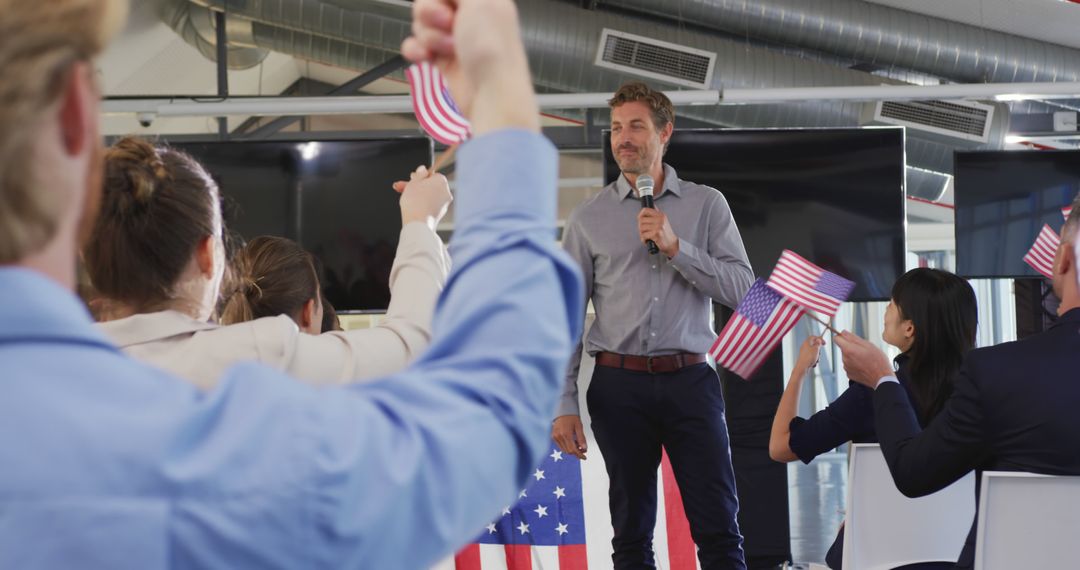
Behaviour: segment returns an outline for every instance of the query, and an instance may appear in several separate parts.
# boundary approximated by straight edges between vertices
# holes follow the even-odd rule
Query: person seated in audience
[[[320,292],[321,305],[323,310],[322,315],[321,332],[344,331],[336,311],[332,304],[328,301],[324,293]]]
[[[207,322],[215,310],[225,268],[222,240],[224,234],[217,186],[196,159],[172,148],[158,147],[138,138],[124,138],[105,153],[105,184],[101,213],[83,253],[93,285],[110,307],[113,319],[101,324],[102,330],[126,353],[175,373],[206,389],[214,384],[231,364],[255,359],[304,380],[322,384],[369,379],[400,370],[423,351],[430,341],[431,320],[437,295],[443,288],[449,267],[434,227],[446,212],[451,199],[446,178],[421,170],[408,182],[433,199],[412,200],[403,195],[401,239],[390,280],[393,296],[385,318],[376,327],[325,336],[306,335],[288,318],[259,319],[242,323],[240,308],[230,315],[228,327]],[[302,293],[314,306],[307,332],[318,332],[315,326],[321,323],[316,280]],[[288,279],[254,283],[275,292],[314,272],[307,268]]]
[[[1053,475],[1080,475],[1080,332],[1080,285],[1077,268],[1077,236],[1080,229],[1080,196],[1061,232],[1061,245],[1054,259],[1052,287],[1061,301],[1056,322],[1047,331],[1024,339],[970,351],[954,381],[953,393],[940,412],[928,425],[919,421],[917,402],[911,400],[881,350],[848,331],[836,337],[849,378],[873,390],[874,426],[894,483],[900,492],[912,498],[932,494],[975,470],[977,494],[981,486],[981,471],[1019,471]],[[977,514],[956,567],[966,569],[973,568]]]
[[[936,269],[918,268],[905,273],[894,284],[884,319],[882,339],[902,352],[892,361],[895,373],[916,411],[919,424],[925,426],[939,413],[952,392],[953,380],[960,368],[964,355],[974,347],[977,325],[977,306],[975,294],[968,282],[952,273]],[[854,382],[834,401],[824,409],[806,419],[796,416],[804,379],[816,364],[823,341],[822,337],[810,337],[803,344],[774,418],[769,445],[769,453],[773,460],[784,462],[800,460],[808,464],[817,456],[847,442],[870,443],[877,441],[871,390]],[[826,555],[826,561],[830,568],[840,570],[842,562],[843,527]],[[953,561],[946,565],[916,565],[909,568],[949,568]]]
[[[254,362],[232,367],[209,392],[124,354],[95,325],[75,294],[78,247],[90,236],[101,190],[100,95],[93,63],[128,11],[127,3],[104,0],[0,0],[0,248],[0,475],[0,568],[93,570],[122,568],[427,569],[466,542],[505,505],[513,501],[550,447],[548,433],[570,355],[581,331],[583,284],[576,264],[555,244],[558,152],[543,135],[513,0],[416,0],[414,33],[402,50],[411,61],[431,61],[440,67],[475,136],[458,150],[458,205],[452,242],[456,266],[439,298],[430,348],[407,369],[368,384],[316,388]],[[147,301],[189,302],[201,321],[215,297],[202,282],[216,282],[217,230],[204,215],[193,229],[201,234],[187,253],[164,232],[188,229],[169,225],[153,240],[127,245],[185,259],[186,280],[164,279]],[[118,213],[144,224],[168,218],[141,210],[180,207],[168,185],[207,186],[205,173],[182,164],[164,171],[165,181],[126,197]],[[444,180],[408,184],[402,195],[402,211],[438,212],[447,202]],[[161,266],[138,267],[134,253],[117,279],[133,280],[132,292],[161,275]]]
[[[292,320],[302,333],[315,334],[323,333],[323,317],[324,311],[318,278],[312,256],[295,242],[285,238],[270,236],[259,236],[249,242],[237,252],[232,267],[234,274],[233,290],[227,294],[219,323],[226,325],[250,321],[262,318],[283,316]]]

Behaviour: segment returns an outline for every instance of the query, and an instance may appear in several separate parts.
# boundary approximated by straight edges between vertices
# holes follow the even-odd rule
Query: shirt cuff
[[[700,259],[700,254],[697,247],[680,238],[679,246],[679,250],[674,257],[668,259],[667,262],[670,265],[691,284],[696,287],[696,277],[691,272],[692,269],[702,271],[699,261]]]
[[[580,411],[578,401],[578,396],[576,392],[572,395],[564,394],[562,395],[558,404],[555,417],[559,417],[567,415],[580,415]]]
[[[898,379],[894,376],[885,376],[880,378],[875,386],[875,389],[880,386],[887,382],[891,382],[899,384]]]

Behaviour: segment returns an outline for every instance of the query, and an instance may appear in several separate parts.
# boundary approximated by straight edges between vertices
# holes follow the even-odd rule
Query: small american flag
[[[717,364],[723,366],[744,379],[749,379],[778,344],[785,334],[792,329],[804,312],[800,306],[769,287],[763,279],[758,279],[752,286],[720,334],[710,351]]]
[[[820,313],[830,317],[834,316],[841,304],[849,296],[856,283],[824,270],[789,250],[784,250],[768,281],[768,286],[806,309]]]
[[[1072,207],[1070,206],[1066,206],[1061,209],[1062,214],[1065,219],[1068,220],[1069,216],[1070,216],[1072,211]]]
[[[415,114],[422,128],[433,138],[439,142],[448,145],[458,144],[468,139],[470,135],[470,124],[453,102],[444,78],[435,66],[427,62],[411,65],[406,71],[410,86],[411,96]]]
[[[1029,251],[1023,258],[1025,262],[1039,273],[1049,279],[1053,277],[1053,266],[1055,257],[1060,244],[1060,239],[1057,233],[1053,231],[1049,225],[1044,224],[1043,228]]]

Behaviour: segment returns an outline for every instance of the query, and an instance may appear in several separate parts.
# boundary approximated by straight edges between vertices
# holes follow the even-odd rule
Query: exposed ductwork
[[[629,79],[647,79],[666,89],[687,88],[833,86],[896,84],[901,82],[796,56],[650,20],[583,9],[571,4],[546,0],[518,0],[518,7],[523,25],[523,35],[537,89],[546,92],[610,92]],[[374,0],[295,2],[284,0],[250,0],[246,2],[199,0],[204,4],[250,22],[250,45],[344,67],[366,70],[389,57],[409,32],[408,10]],[[776,127],[835,127],[893,123],[881,120],[874,103],[834,102],[811,102],[770,105],[683,107],[678,111],[684,116],[718,125],[747,128]],[[988,119],[984,140],[972,142],[945,135],[909,129],[907,155],[909,163],[928,171],[951,172],[952,149],[1002,145],[1007,113],[1002,105],[996,105],[999,111]],[[910,193],[936,199],[945,178],[920,174],[909,177]]]
[[[214,15],[210,9],[196,5],[187,0],[157,0],[156,7],[161,20],[168,25],[188,43],[198,49],[203,56],[212,61],[217,60]],[[235,18],[228,18],[226,27],[230,40],[227,58],[229,67],[233,69],[247,69],[259,64],[268,56],[268,50],[253,47],[249,39],[252,22]]]
[[[1080,81],[1080,50],[858,0],[762,0],[751,2],[740,0],[599,0],[602,4],[740,35],[802,47],[885,67],[896,66],[960,82],[990,82],[994,83]]]
[[[613,90],[626,80],[647,77],[668,88],[681,88],[686,77],[681,75],[666,81],[650,69],[630,71],[625,68],[597,66],[598,52],[602,51],[605,30],[613,30],[625,35],[648,39],[661,46],[685,46],[690,51],[712,54],[714,65],[708,88],[735,88],[814,86],[846,86],[896,84],[900,82],[862,72],[804,59],[736,41],[657,22],[609,13],[581,9],[571,5],[534,0],[523,0],[518,3],[535,84],[551,90],[600,92]],[[679,110],[681,115],[715,124],[744,128],[854,126],[895,123],[878,119],[875,104],[848,102],[807,102],[776,105],[685,107]],[[973,142],[941,134],[909,129],[908,162],[928,170],[951,173],[952,149],[957,148],[1000,147],[1005,133],[1007,113],[1003,105],[997,104],[985,141]]]

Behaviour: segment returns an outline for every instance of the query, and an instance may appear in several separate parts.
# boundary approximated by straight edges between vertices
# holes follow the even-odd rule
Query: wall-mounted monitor
[[[432,146],[426,136],[381,139],[293,141],[237,141],[172,143],[174,147],[188,152],[206,166],[222,191],[227,226],[247,240],[259,235],[276,235],[293,239],[316,256],[322,268],[321,283],[329,302],[340,311],[385,311],[389,301],[388,280],[401,231],[399,196],[390,186],[396,180],[408,179],[409,173],[421,164],[431,164]]]
[[[876,301],[889,299],[892,284],[905,270],[905,182],[904,131],[900,128],[802,129],[735,129],[675,130],[664,160],[675,168],[680,178],[712,187],[724,193],[744,241],[752,267],[758,276],[767,277],[784,249],[791,249],[825,269],[857,282],[850,301]],[[613,182],[620,173],[610,150],[610,132],[604,132],[605,182]]]
[[[1080,151],[1068,150],[1027,151],[981,151],[957,152],[955,156],[954,179],[956,215],[955,225],[957,272],[962,276],[974,278],[1040,278],[1039,274],[1022,260],[1044,225],[1048,224],[1057,232],[1065,222],[1060,209],[1070,204],[1080,190]]]

